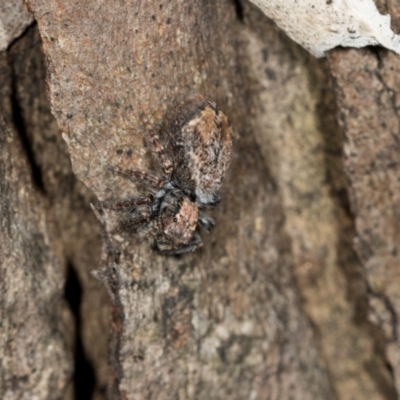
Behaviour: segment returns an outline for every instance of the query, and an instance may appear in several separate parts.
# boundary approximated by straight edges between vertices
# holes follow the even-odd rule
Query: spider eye
[[[178,221],[176,217],[173,219],[174,224],[175,223],[179,222]]]

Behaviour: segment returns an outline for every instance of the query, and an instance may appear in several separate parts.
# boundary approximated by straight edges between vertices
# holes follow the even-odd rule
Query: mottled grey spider
[[[178,254],[194,251],[203,244],[197,230],[198,225],[209,231],[214,225],[213,220],[201,211],[207,206],[215,206],[219,201],[218,193],[230,161],[232,145],[232,130],[227,118],[214,102],[199,95],[190,98],[167,115],[159,131],[150,133],[146,140],[147,147],[159,166],[160,172],[145,172],[134,169],[125,170],[115,167],[110,168],[111,171],[136,183],[144,184],[148,193],[122,201],[104,201],[101,207],[122,213],[117,232],[129,232],[150,240],[155,248],[164,254]]]

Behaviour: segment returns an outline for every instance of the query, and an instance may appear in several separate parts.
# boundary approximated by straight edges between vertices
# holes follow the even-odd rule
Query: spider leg
[[[168,156],[164,146],[161,142],[158,134],[151,130],[145,140],[148,148],[149,148],[161,167],[163,172],[166,176],[170,176],[172,172],[173,168],[173,164],[169,156]]]
[[[207,206],[216,206],[220,202],[220,198],[219,195],[215,194],[211,195],[208,195],[207,198],[203,197],[199,197],[201,198],[197,200],[200,205]]]
[[[101,203],[103,208],[115,211],[130,211],[134,209],[138,206],[145,205],[151,205],[154,201],[154,196],[150,194],[148,195],[139,197],[135,197],[127,200],[117,201],[107,200]]]
[[[199,225],[207,231],[211,231],[211,230],[215,225],[215,224],[214,220],[210,217],[202,213],[200,213],[198,221]]]
[[[188,243],[183,246],[175,247],[170,241],[166,241],[156,240],[155,246],[161,254],[170,255],[177,255],[185,253],[192,252],[203,245],[200,236],[196,232]]]
[[[144,224],[148,224],[151,220],[152,219],[150,210],[149,209],[147,213],[143,213],[133,216],[132,215],[129,219],[120,221],[119,226],[115,229],[110,232],[113,234],[117,234],[127,232],[136,232],[140,226]]]
[[[147,182],[154,187],[160,188],[164,185],[164,181],[156,176],[142,171],[133,169],[123,170],[117,167],[109,167],[109,170],[113,173],[121,176],[130,180],[135,183],[139,181],[143,181]]]
[[[138,232],[138,236],[140,241],[149,240],[152,242],[152,239],[151,238],[153,233],[154,227],[152,223],[150,222]]]

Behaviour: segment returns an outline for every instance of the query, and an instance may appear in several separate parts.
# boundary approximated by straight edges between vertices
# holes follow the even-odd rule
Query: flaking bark
[[[102,199],[111,195],[125,197],[136,189],[106,173],[109,165],[147,167],[143,152],[143,133],[157,127],[169,107],[194,93],[201,93],[214,99],[229,117],[236,133],[236,154],[222,193],[222,201],[214,215],[218,226],[204,241],[204,250],[178,259],[164,257],[132,242],[112,243],[103,268],[120,320],[115,322],[113,357],[115,374],[114,398],[217,398],[278,397],[327,398],[331,391],[324,366],[315,343],[313,330],[302,311],[291,273],[290,241],[282,228],[283,215],[278,193],[266,161],[258,151],[253,131],[262,128],[253,124],[246,88],[249,83],[245,70],[248,62],[243,62],[242,41],[238,33],[242,28],[231,2],[156,3],[149,1],[107,4],[30,1],[30,6],[39,24],[49,65],[49,84],[52,107],[69,147],[74,169],[80,179]]]
[[[0,242],[6,252],[15,243],[25,267],[30,265],[22,255],[30,251],[29,244],[18,247],[20,232],[39,233],[49,238],[39,261],[54,275],[44,293],[33,293],[38,299],[32,313],[39,316],[41,303],[47,315],[55,315],[57,334],[44,324],[42,336],[54,342],[55,356],[50,353],[45,376],[52,391],[44,391],[35,378],[15,388],[46,398],[59,398],[71,380],[71,352],[61,338],[74,335],[60,320],[65,264],[73,265],[81,281],[86,302],[81,316],[85,350],[94,366],[98,380],[97,399],[108,376],[104,361],[107,321],[105,296],[88,273],[102,258],[95,276],[106,286],[112,305],[108,399],[288,399],[394,399],[400,391],[400,351],[398,345],[398,238],[400,190],[398,176],[398,57],[383,49],[333,50],[328,61],[317,61],[285,37],[258,9],[246,2],[217,1],[179,2],[127,1],[111,2],[101,1],[31,0],[27,1],[37,21],[47,62],[49,98],[55,121],[50,116],[43,89],[38,90],[41,107],[34,106],[36,97],[17,57],[39,61],[32,52],[39,38],[30,32],[8,52],[8,65],[14,65],[14,76],[2,90],[17,93],[33,154],[23,153],[8,129],[1,144],[4,177],[1,204],[14,204],[24,210],[22,218],[4,212],[16,235]],[[100,258],[99,227],[88,207],[90,201],[129,197],[141,190],[108,172],[110,166],[146,169],[151,165],[142,140],[150,129],[158,129],[167,110],[196,92],[216,100],[230,120],[235,133],[233,161],[221,194],[221,203],[212,214],[217,224],[213,233],[203,235],[205,247],[195,253],[173,258],[154,253],[147,245],[105,234]],[[76,175],[95,195],[91,196],[74,178],[55,120],[63,133]],[[400,9],[392,1],[388,6],[396,30]],[[2,100],[2,109],[12,127],[14,116],[10,104]],[[34,187],[28,165],[30,158],[41,177]],[[10,172],[16,164],[24,178],[19,183]],[[37,79],[44,84],[44,66],[36,66]],[[18,366],[7,364],[7,374],[18,376]],[[20,261],[1,264],[8,274]],[[6,323],[12,322],[11,311],[3,307]],[[48,130],[37,121],[44,119],[53,127]],[[23,191],[31,203],[17,200]],[[21,326],[24,313],[20,311],[16,324]],[[54,368],[54,359],[61,360],[59,369]]]
[[[4,310],[1,320],[5,321],[2,354],[8,354],[5,342],[19,340],[18,355],[12,354],[12,363],[1,369],[8,375],[18,377],[25,361],[38,371],[34,373],[25,371],[28,380],[39,374],[43,382],[40,386],[15,385],[9,382],[13,389],[8,393],[6,386],[0,385],[0,398],[57,399],[74,391],[73,385],[79,385],[79,379],[74,379],[75,371],[86,374],[86,393],[94,392],[97,397],[104,391],[108,378],[107,358],[108,354],[108,301],[106,292],[90,273],[98,264],[100,257],[100,227],[90,208],[91,195],[72,173],[68,152],[56,122],[51,112],[46,90],[46,65],[37,26],[33,25],[0,56],[0,108],[9,133],[3,130],[1,151],[8,156],[15,171],[11,176],[9,167],[2,171],[1,180],[6,182],[10,190],[1,190],[1,216],[11,224],[15,232],[1,231],[1,239],[3,246],[0,262],[6,273],[2,282],[7,288],[17,284],[24,288],[9,294],[6,290],[1,292],[0,298],[11,305]],[[40,346],[34,351],[39,354],[36,360],[30,347],[39,339],[50,344],[55,343],[64,352],[57,358],[48,357]],[[18,250],[17,236],[32,238],[22,243],[19,250],[27,258],[8,260],[3,255],[13,251],[13,242]],[[36,273],[31,263],[47,268],[47,275]],[[21,321],[15,324],[18,332],[6,329],[7,323],[13,320]],[[31,289],[32,281],[39,282],[45,293]],[[47,247],[42,246],[39,233],[47,236]],[[8,214],[5,204],[10,204],[17,211]],[[18,337],[26,331],[30,339],[25,342]],[[25,193],[25,204],[18,200],[21,191]],[[31,307],[18,307],[21,302],[33,303]],[[33,250],[39,260],[28,258]],[[27,318],[32,322],[25,327],[23,322]],[[57,387],[53,384],[55,380],[60,383]],[[68,310],[71,306],[75,316]]]

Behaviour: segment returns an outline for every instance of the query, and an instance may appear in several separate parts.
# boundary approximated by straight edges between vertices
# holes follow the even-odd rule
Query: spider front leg
[[[118,227],[111,231],[112,234],[129,233],[138,233],[142,232],[139,237],[147,236],[148,227],[150,227],[153,217],[152,212],[150,207],[146,207],[146,208],[135,211],[128,214],[123,218],[119,222]]]
[[[165,176],[169,177],[173,170],[173,163],[168,155],[164,146],[161,142],[158,134],[151,130],[147,137],[145,138],[146,144],[151,153],[155,157]]]
[[[214,220],[210,217],[202,213],[200,213],[199,218],[199,222],[198,220],[199,225],[207,231],[209,232],[214,228],[215,224]]]
[[[136,197],[130,199],[119,201],[108,200],[101,203],[102,208],[121,213],[122,215],[119,219],[119,223],[117,227],[110,232],[113,234],[118,234],[126,232],[130,233],[143,231],[143,235],[139,236],[147,236],[147,230],[146,226],[149,226],[153,218],[152,206],[154,201],[154,196],[150,194],[148,195]]]
[[[164,184],[164,180],[161,179],[154,175],[138,170],[133,169],[123,170],[117,167],[110,167],[109,170],[113,173],[121,176],[125,178],[130,180],[135,183],[139,182],[143,182],[143,181],[148,183],[153,187],[157,188],[161,188]]]
[[[189,242],[182,246],[181,244],[178,245],[169,240],[166,240],[162,238],[158,237],[155,238],[155,246],[161,254],[168,255],[179,255],[185,253],[192,252],[199,248],[203,245],[200,237],[197,232],[196,232],[190,240]]]
[[[150,194],[145,196],[135,197],[130,199],[119,201],[107,200],[101,203],[102,208],[108,209],[114,211],[118,211],[127,212],[132,211],[139,206],[147,205],[151,205],[154,201],[154,196]]]

